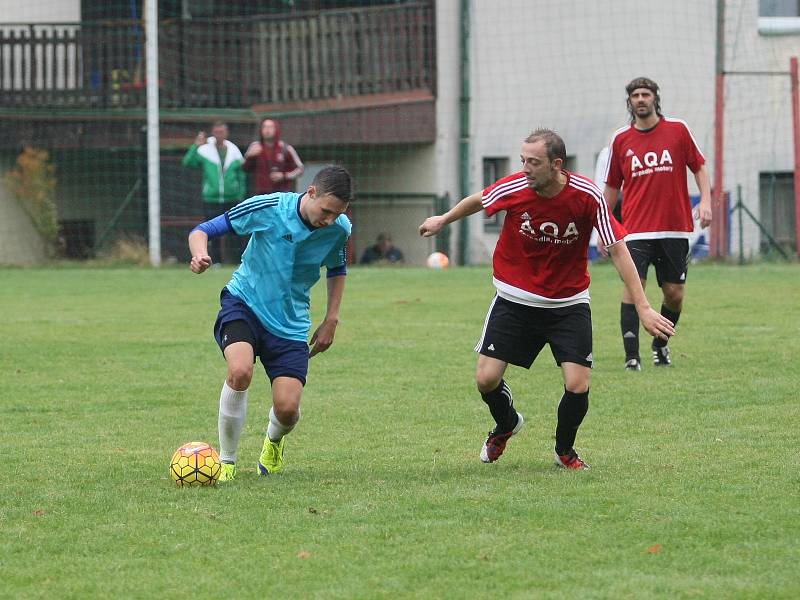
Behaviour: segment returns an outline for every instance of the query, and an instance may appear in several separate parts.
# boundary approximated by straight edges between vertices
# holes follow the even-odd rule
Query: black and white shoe
[[[627,360],[624,367],[626,371],[642,371],[641,361],[637,358],[632,358]]]
[[[653,362],[655,367],[668,367],[672,366],[671,358],[671,354],[670,350],[668,346],[664,346],[662,347],[652,347],[653,353]]]

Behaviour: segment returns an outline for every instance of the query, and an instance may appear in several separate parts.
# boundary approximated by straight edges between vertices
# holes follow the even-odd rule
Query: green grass
[[[767,264],[739,268],[708,265],[692,267],[678,335],[672,342],[674,369],[624,373],[618,327],[620,282],[610,265],[593,266],[594,369],[589,410],[576,445],[593,470],[568,474],[551,465],[552,440],[562,379],[546,349],[530,372],[512,367],[507,376],[527,425],[498,463],[484,466],[477,455],[491,419],[474,388],[475,345],[492,293],[488,269],[352,269],[336,343],[328,352],[313,359],[300,424],[287,441],[287,472],[265,481],[254,473],[266,419],[268,387],[259,366],[240,452],[241,475],[232,485],[206,489],[176,489],[167,472],[169,456],[180,443],[201,439],[216,445],[217,403],[225,366],[211,335],[218,293],[231,272],[217,269],[197,278],[186,269],[0,269],[3,344],[0,348],[0,450],[7,466],[0,480],[0,598],[476,598],[795,598],[799,596],[800,482],[797,453],[800,334],[800,267]],[[314,290],[316,323],[324,305],[324,290]],[[658,289],[648,290],[655,307]]]

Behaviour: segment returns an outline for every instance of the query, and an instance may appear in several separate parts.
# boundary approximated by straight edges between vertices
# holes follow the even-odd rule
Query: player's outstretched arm
[[[675,334],[674,324],[651,307],[643,290],[639,276],[626,245],[622,240],[608,247],[609,253],[616,269],[622,278],[627,289],[634,302],[641,323],[649,334],[663,339],[667,339]]]
[[[427,218],[419,227],[419,232],[422,237],[429,237],[438,234],[445,226],[460,219],[478,212],[482,210],[482,194],[479,192],[464,198],[446,213],[442,215],[438,215]]]
[[[190,234],[188,239],[190,252],[192,257],[190,263],[191,271],[197,274],[202,273],[210,267],[212,263],[212,259],[208,254],[208,235],[203,231],[199,229],[195,229]]]
[[[343,275],[330,277],[327,280],[327,308],[325,317],[323,321],[313,334],[310,341],[311,348],[309,356],[312,357],[317,354],[325,351],[333,344],[335,333],[339,320],[340,308],[344,290],[346,277]]]

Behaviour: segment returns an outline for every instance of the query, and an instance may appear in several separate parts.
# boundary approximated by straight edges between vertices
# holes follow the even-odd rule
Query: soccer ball
[[[449,267],[449,260],[446,254],[439,252],[433,252],[427,259],[426,263],[429,268],[438,269],[443,269]]]
[[[217,451],[206,442],[190,442],[177,449],[172,457],[170,465],[170,473],[177,486],[208,486],[215,485],[219,476],[221,468],[221,462]]]

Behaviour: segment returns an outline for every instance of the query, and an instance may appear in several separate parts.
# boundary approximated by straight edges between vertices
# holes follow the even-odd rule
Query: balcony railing
[[[435,91],[435,39],[433,6],[428,0],[381,7],[325,11],[241,20],[173,20],[159,23],[159,82],[161,106],[177,108],[248,108],[260,104],[284,104],[417,90]],[[145,62],[144,31],[141,23],[116,21],[73,24],[22,24],[0,25],[0,106],[30,108],[142,108],[145,103]]]

